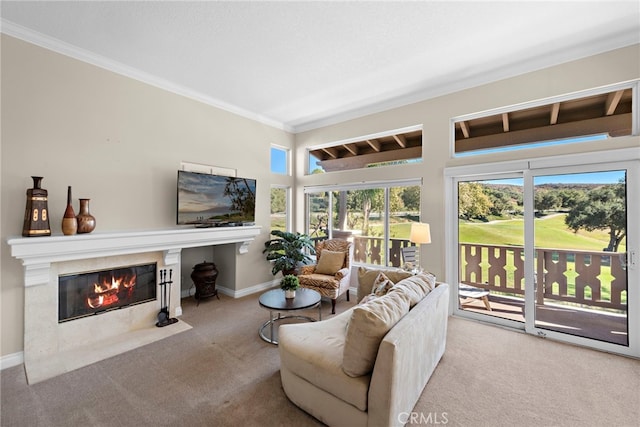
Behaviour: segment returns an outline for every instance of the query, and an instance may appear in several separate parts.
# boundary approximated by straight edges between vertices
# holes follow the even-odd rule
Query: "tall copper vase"
[[[74,210],[72,204],[71,186],[68,186],[67,205],[63,216],[62,223],[62,231],[64,235],[73,235],[77,233],[78,228],[78,224]]]

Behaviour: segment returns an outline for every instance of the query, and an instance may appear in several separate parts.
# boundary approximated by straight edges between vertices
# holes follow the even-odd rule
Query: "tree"
[[[563,189],[558,191],[558,195],[561,200],[561,207],[565,209],[572,209],[578,202],[583,196],[583,192],[573,189]]]
[[[514,202],[511,197],[510,194],[502,189],[489,186],[485,186],[484,190],[488,195],[491,202],[491,206],[489,210],[490,214],[497,216],[501,216],[509,213],[515,209]]]
[[[555,210],[560,206],[562,202],[560,198],[556,192],[551,190],[537,190],[535,193],[535,209],[543,214],[544,211]]]
[[[357,212],[359,209],[362,213],[362,225],[361,229],[363,234],[367,235],[369,231],[369,219],[372,212],[381,212],[384,208],[384,189],[365,189],[363,190],[353,190],[348,192],[347,197],[347,208],[349,212]],[[357,218],[352,215],[348,220],[350,229],[355,229]]]
[[[492,205],[490,198],[485,192],[481,184],[474,182],[465,182],[459,184],[458,195],[458,200],[459,216],[464,219],[485,219],[489,212]]]
[[[622,182],[618,184],[603,186],[592,190],[587,193],[586,197],[578,201],[575,206],[568,214],[565,218],[566,225],[575,232],[581,229],[588,231],[601,230],[609,230],[609,242],[604,251],[618,252],[619,245],[626,235],[626,185]]]
[[[389,213],[404,211],[406,208],[402,196],[404,188],[399,187],[391,187],[389,190]]]
[[[411,186],[409,187],[405,187],[401,195],[405,208],[410,211],[420,211],[420,194],[421,196],[420,186]]]
[[[282,213],[286,211],[286,189],[282,188],[271,188],[271,213]]]

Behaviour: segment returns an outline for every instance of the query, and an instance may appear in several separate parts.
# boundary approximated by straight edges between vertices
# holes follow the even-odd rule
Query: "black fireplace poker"
[[[166,269],[160,270],[160,296],[161,308],[158,314],[158,321],[156,324],[157,327],[163,327],[177,322],[178,318],[171,318],[169,310],[172,279],[172,269],[169,270],[169,280],[167,280],[167,273]]]

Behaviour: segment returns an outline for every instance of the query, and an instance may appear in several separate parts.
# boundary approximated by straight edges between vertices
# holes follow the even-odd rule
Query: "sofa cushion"
[[[425,282],[430,291],[436,288],[436,279],[435,275],[429,272],[423,272],[416,275],[420,278]]]
[[[321,253],[314,273],[318,274],[335,275],[337,271],[341,269],[344,263],[346,252],[336,252],[327,250],[323,250]]]
[[[286,366],[288,370],[317,387],[347,402],[362,411],[367,411],[368,394],[370,375],[354,378],[346,375],[342,369],[342,364],[346,325],[351,315],[351,311],[346,311],[330,319],[317,322],[294,324],[284,324],[279,326],[279,349],[282,365]]]
[[[404,279],[396,284],[390,289],[389,293],[400,293],[408,298],[410,302],[410,308],[412,308],[426,296],[431,291],[433,287],[428,280],[426,276],[419,274]]]
[[[405,315],[409,312],[409,301],[403,293],[395,292],[374,299],[364,304],[356,306],[352,311],[346,333],[342,364],[343,371],[349,376],[356,377],[370,374],[374,365],[380,343],[388,331]]]

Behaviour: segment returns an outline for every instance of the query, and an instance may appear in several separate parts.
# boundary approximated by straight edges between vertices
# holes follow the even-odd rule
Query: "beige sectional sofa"
[[[434,277],[409,276],[396,283],[384,282],[382,277],[376,284],[381,294],[334,317],[320,322],[281,325],[279,329],[279,348],[281,360],[281,380],[286,395],[296,405],[329,426],[395,426],[404,425],[445,350],[449,300],[449,288],[447,284],[435,284]],[[371,288],[371,283],[359,284],[358,299]]]

